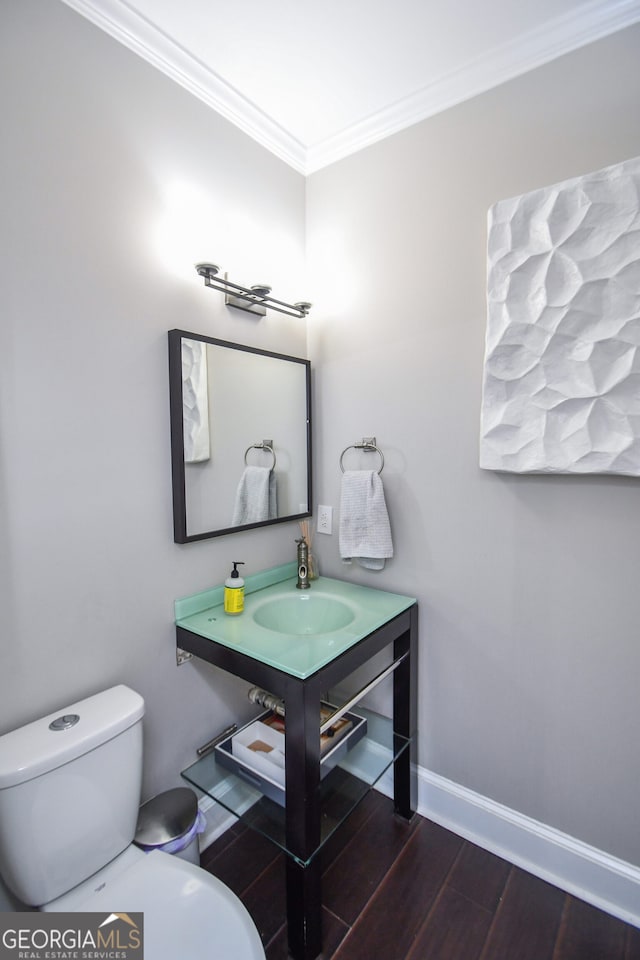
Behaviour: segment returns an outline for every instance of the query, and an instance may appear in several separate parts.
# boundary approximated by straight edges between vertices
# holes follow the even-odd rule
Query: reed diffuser
[[[309,580],[316,580],[319,576],[319,571],[317,561],[313,552],[312,545],[312,534],[310,530],[309,520],[299,521],[299,526],[301,535],[306,541],[308,549],[308,574]]]

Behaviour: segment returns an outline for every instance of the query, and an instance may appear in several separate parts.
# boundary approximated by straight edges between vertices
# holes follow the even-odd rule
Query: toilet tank
[[[142,720],[145,705],[141,696],[122,684],[69,706],[0,737],[0,873],[9,889],[25,904],[39,907],[60,896],[103,867],[131,843],[135,834],[140,797],[142,768]]]

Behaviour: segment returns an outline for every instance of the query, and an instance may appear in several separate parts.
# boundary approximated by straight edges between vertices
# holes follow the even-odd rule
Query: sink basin
[[[267,629],[290,635],[310,635],[331,633],[342,629],[354,620],[355,614],[349,605],[329,595],[309,592],[299,594],[276,597],[263,603],[252,613],[252,617],[257,624]]]
[[[176,623],[182,639],[184,632],[201,637],[227,649],[273,667],[293,677],[305,680],[370,634],[413,606],[416,599],[320,575],[307,590],[296,590],[297,564],[293,562],[245,577],[245,611],[240,617],[227,617],[223,611],[223,585],[175,601]]]

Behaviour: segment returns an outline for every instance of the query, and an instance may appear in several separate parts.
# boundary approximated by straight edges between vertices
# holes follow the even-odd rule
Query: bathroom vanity
[[[408,820],[413,814],[411,764],[416,712],[417,605],[415,599],[324,577],[314,580],[310,590],[296,590],[296,564],[289,564],[246,578],[244,614],[234,618],[223,615],[222,586],[176,601],[177,647],[274,694],[285,702],[285,806],[264,795],[258,778],[241,778],[207,754],[182,773],[184,778],[275,843],[287,854],[287,917],[290,955],[296,960],[313,960],[322,950],[321,859],[318,854],[324,844],[386,770],[393,768],[394,812]],[[366,719],[366,736],[342,755],[327,775],[321,778],[320,703],[327,700],[338,705],[338,715],[351,708]],[[393,685],[391,718],[378,715],[360,705],[359,698],[388,676]],[[356,671],[367,676],[358,693],[336,695],[336,690]]]

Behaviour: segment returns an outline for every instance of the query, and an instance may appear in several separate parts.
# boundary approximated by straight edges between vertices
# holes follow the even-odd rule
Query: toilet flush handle
[[[80,716],[77,714],[67,714],[57,718],[49,724],[49,729],[53,731],[60,731],[68,729],[76,724],[80,720]]]

